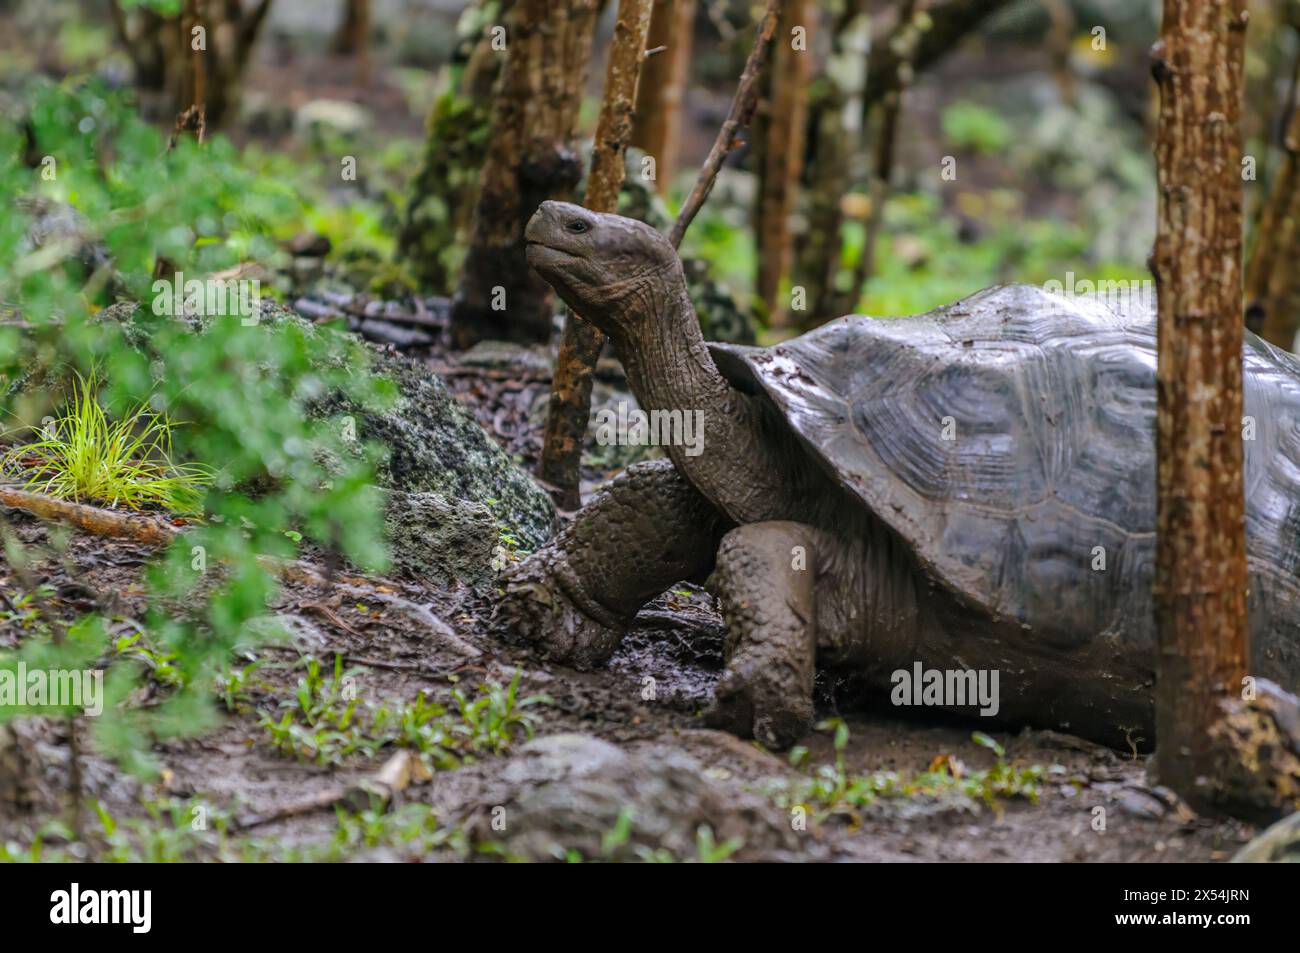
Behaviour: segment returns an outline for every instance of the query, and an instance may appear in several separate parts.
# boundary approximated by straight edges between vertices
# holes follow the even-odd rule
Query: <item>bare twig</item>
[[[737,132],[751,121],[759,93],[759,80],[769,55],[769,49],[781,11],[782,0],[769,0],[753,47],[749,55],[727,118],[724,122],[700,172],[695,185],[686,200],[669,234],[669,239],[674,247],[678,247],[686,231],[711,191],[719,171],[735,145]]]

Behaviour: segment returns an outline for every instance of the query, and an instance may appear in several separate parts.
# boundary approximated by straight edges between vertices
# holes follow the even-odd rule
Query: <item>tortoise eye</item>
[[[579,234],[588,231],[589,226],[584,222],[580,220],[572,220],[565,226],[568,231],[572,233]]]

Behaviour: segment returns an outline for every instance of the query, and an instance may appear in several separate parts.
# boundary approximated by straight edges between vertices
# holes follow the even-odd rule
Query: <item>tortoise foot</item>
[[[714,703],[704,716],[708,726],[728,731],[741,737],[752,737],[768,748],[783,750],[790,747],[810,729],[814,715],[811,697],[804,697],[798,687],[759,663],[736,656],[728,666],[715,691]]]
[[[507,576],[504,582],[504,594],[494,617],[506,633],[536,647],[546,658],[581,669],[594,668],[608,660],[616,650],[626,629],[626,623],[592,600],[573,593],[574,584],[565,585],[563,567],[539,554],[527,560]]]

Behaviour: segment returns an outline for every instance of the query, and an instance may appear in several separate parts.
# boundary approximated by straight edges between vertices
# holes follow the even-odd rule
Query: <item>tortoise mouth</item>
[[[525,255],[530,266],[540,269],[544,266],[560,267],[569,261],[578,260],[580,256],[568,250],[537,239],[527,239],[526,244]]]
[[[577,257],[574,253],[563,248],[539,239],[526,239],[526,245],[528,249],[537,248],[541,248],[556,252],[571,257]]]

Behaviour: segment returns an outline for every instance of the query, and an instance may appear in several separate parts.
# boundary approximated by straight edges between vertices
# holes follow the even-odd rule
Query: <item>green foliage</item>
[[[532,738],[539,716],[529,708],[551,701],[545,696],[519,697],[520,671],[506,687],[489,680],[468,696],[458,688],[452,691],[454,712],[420,694],[412,701],[387,700],[377,703],[361,699],[357,680],[365,668],[343,668],[343,657],[336,654],[332,673],[326,675],[318,659],[307,658],[305,675],[299,680],[294,698],[281,703],[280,717],[263,712],[258,723],[269,733],[272,745],[284,754],[323,764],[339,764],[353,754],[372,756],[387,746],[405,747],[419,752],[426,764],[439,769],[455,768],[479,755],[501,753],[520,738]]]
[[[886,207],[884,233],[877,247],[876,273],[867,284],[857,310],[869,315],[892,316],[915,314],[947,304],[995,284],[1012,281],[1040,284],[1052,279],[1064,280],[1067,270],[1080,271],[1080,262],[1088,261],[1088,236],[1084,227],[1059,221],[1026,219],[1005,213],[995,193],[989,197],[978,224],[982,231],[977,241],[964,240],[954,219],[943,216],[939,197],[923,193],[895,195]],[[1089,279],[1141,279],[1147,276],[1138,265],[1102,261],[1086,271]],[[863,230],[859,222],[845,224],[844,279],[862,250]]]
[[[708,825],[700,825],[696,832],[696,842],[697,860],[701,863],[717,863],[727,860],[743,846],[743,841],[737,838],[731,838],[719,844],[716,840],[712,828]]]
[[[1003,118],[991,108],[968,101],[961,101],[947,107],[942,111],[941,124],[945,138],[955,148],[966,149],[983,154],[995,154],[1003,152],[1011,142],[1011,130]]]
[[[747,218],[743,211],[734,208],[715,210],[706,205],[695,219],[684,237],[681,252],[683,257],[700,258],[710,262],[711,274],[719,280],[733,287],[752,290],[757,266],[757,247],[752,231],[747,225]]]
[[[1014,281],[1041,284],[1053,279],[1063,281],[1068,270],[1093,280],[1143,280],[1149,277],[1140,259],[1131,261],[1108,253],[1124,250],[1111,242],[1095,255],[1092,227],[1077,222],[1026,217],[1011,194],[996,190],[985,193],[957,193],[972,207],[966,214],[978,235],[963,234],[961,220],[945,211],[943,195],[921,191],[892,195],[886,205],[884,226],[876,248],[875,268],[854,311],[879,317],[917,314],[954,301],[995,284]],[[739,290],[742,302],[751,296],[756,265],[752,233],[739,209],[710,212],[706,205],[683,240],[683,253],[710,261],[711,272]],[[847,291],[851,275],[864,247],[865,232],[862,221],[850,219],[842,223],[842,250],[835,282],[840,291]]]
[[[846,770],[844,755],[849,739],[849,729],[843,719],[835,718],[819,723],[817,729],[834,731],[835,762],[817,766],[806,778],[792,785],[780,785],[773,791],[777,799],[784,807],[807,806],[820,820],[836,814],[853,817],[882,798],[924,798],[941,800],[956,799],[998,808],[1000,802],[1016,799],[1037,803],[1046,771],[1042,766],[1018,767],[1007,763],[1002,746],[983,732],[975,732],[971,740],[993,752],[997,760],[989,769],[971,771],[957,758],[945,754],[935,758],[927,770],[908,774],[886,771],[854,776]],[[791,764],[803,765],[809,756],[807,748],[797,747],[790,752]]]
[[[39,604],[54,594],[54,588],[43,584],[34,591],[19,591],[5,594],[9,608],[0,608],[0,623],[5,623],[25,632],[33,632],[48,634],[48,625],[40,613]]]
[[[107,420],[129,421],[147,401],[148,413],[134,421],[185,420],[187,426],[169,430],[170,474],[213,471],[214,480],[203,499],[204,523],[188,530],[148,571],[150,607],[143,621],[152,653],[166,662],[165,692],[138,708],[134,689],[153,669],[134,644],[117,653],[103,613],[69,623],[49,617],[50,638],[29,640],[0,664],[77,670],[107,666],[105,712],[91,724],[94,745],[137,773],[150,773],[154,739],[201,732],[214,724],[217,675],[229,669],[233,652],[265,629],[267,601],[276,586],[259,561],[260,554],[292,557],[299,538],[373,568],[385,566],[380,497],[371,487],[374,452],[356,447],[343,420],[314,419],[308,411],[329,394],[341,394],[358,407],[380,407],[392,399],[392,387],[368,374],[366,352],[358,342],[264,305],[252,319],[236,314],[170,315],[153,282],[157,268],[197,279],[246,260],[278,255],[273,232],[291,222],[297,198],[284,182],[251,173],[229,141],[216,137],[201,147],[184,137],[169,151],[161,134],[135,117],[129,100],[95,86],[43,85],[31,91],[29,116],[37,154],[54,162],[34,169],[24,163],[24,137],[16,121],[0,120],[0,301],[18,310],[27,327],[0,326],[0,413],[11,419],[38,398],[48,401],[75,375],[103,375],[97,401]],[[31,242],[32,216],[51,203],[75,206],[81,222],[75,242]],[[154,307],[100,309],[115,288]],[[112,266],[85,266],[81,248],[101,247]],[[0,708],[0,719],[33,712]],[[17,552],[14,538],[5,538],[6,552]]]
[[[310,859],[316,862],[342,861],[360,850],[387,846],[400,847],[413,854],[420,855],[437,850],[450,850],[462,855],[467,852],[465,836],[458,828],[442,828],[433,809],[425,804],[406,804],[391,812],[376,806],[357,812],[349,812],[341,808],[337,809],[337,828],[331,841],[310,851]]]
[[[174,16],[180,13],[182,5],[182,0],[117,0],[122,8],[127,10],[138,7],[150,9],[154,12],[164,16]]]
[[[46,439],[19,445],[0,458],[0,469],[19,468],[27,478],[26,487],[58,498],[93,502],[137,510],[150,505],[178,513],[191,514],[199,511],[204,488],[211,482],[211,470],[203,465],[173,463],[171,449],[173,424],[167,417],[150,413],[147,402],[137,406],[122,418],[111,422],[98,400],[96,378],[85,381],[79,376],[66,410],[48,426]]]

